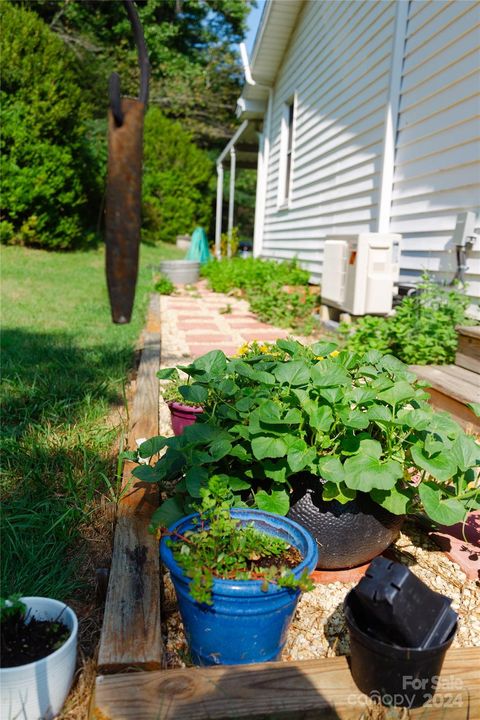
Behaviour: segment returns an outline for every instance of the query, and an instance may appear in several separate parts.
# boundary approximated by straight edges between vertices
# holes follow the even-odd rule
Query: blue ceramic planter
[[[261,591],[262,581],[215,579],[213,587],[213,605],[198,604],[189,594],[189,580],[175,561],[167,542],[167,538],[163,538],[160,545],[161,559],[170,572],[176,592],[178,603],[193,661],[201,665],[226,664],[242,664],[278,660],[285,643],[288,629],[300,595],[300,591],[282,588],[270,583],[268,591]],[[231,514],[243,524],[252,523],[260,531],[282,538],[300,551],[305,560],[293,571],[298,578],[306,568],[310,572],[316,568],[318,553],[316,542],[307,530],[288,518],[258,510],[244,509],[233,509]],[[174,524],[168,529],[182,533],[195,528],[192,520],[196,515],[190,515]]]

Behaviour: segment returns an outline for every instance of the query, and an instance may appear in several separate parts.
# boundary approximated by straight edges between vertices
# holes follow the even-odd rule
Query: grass
[[[118,485],[118,471],[113,449],[119,434],[127,374],[133,363],[134,346],[144,324],[148,295],[152,290],[152,268],[162,259],[180,258],[182,254],[174,246],[162,245],[156,247],[142,246],[140,268],[134,312],[130,325],[114,325],[111,321],[105,281],[103,251],[63,254],[13,247],[2,248],[2,379],[1,398],[3,410],[1,433],[2,471],[0,488],[2,497],[2,538],[1,571],[2,594],[46,595],[67,600],[85,583],[87,544],[83,541],[82,528],[91,523],[102,494],[111,500]]]

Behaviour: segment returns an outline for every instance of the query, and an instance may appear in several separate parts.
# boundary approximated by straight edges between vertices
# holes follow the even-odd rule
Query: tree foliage
[[[74,56],[34,13],[4,2],[1,7],[2,36],[1,41],[2,69],[1,107],[2,201],[2,241],[60,249],[85,244],[85,219],[90,214],[92,192],[98,192],[95,163],[86,141],[85,122],[91,111],[81,92]]]
[[[106,164],[107,81],[112,70],[120,73],[123,95],[138,95],[138,60],[132,32],[123,3],[97,0],[5,0],[2,4],[2,135],[3,175],[1,228],[3,241],[60,249],[75,248],[94,238],[91,228],[99,224]],[[235,102],[240,84],[238,57],[232,48],[244,35],[251,0],[136,0],[148,47],[151,66],[150,111],[145,134],[144,217],[147,236],[173,241],[177,233],[190,232],[196,223],[209,227],[213,197],[211,184],[212,164],[205,153],[215,156],[233,130]]]
[[[244,36],[246,29],[246,19],[252,4],[251,0],[135,0],[143,27],[151,65],[150,103],[159,107],[167,116],[182,120],[197,141],[206,146],[221,142],[229,136],[234,125],[234,111],[241,81],[240,66],[237,55],[232,49]],[[97,74],[97,98],[102,114],[107,103],[106,80],[112,69],[120,73],[123,93],[138,95],[138,76],[137,57],[130,25],[122,3],[97,0],[83,0],[79,3],[68,0],[23,0],[29,7],[40,15],[89,68],[95,66]]]
[[[190,136],[179,123],[164,117],[158,108],[151,108],[146,115],[144,139],[144,167],[143,190],[144,223],[145,233],[149,239],[174,242],[177,234],[191,233],[196,225],[203,225],[208,231],[212,210],[210,195],[213,172],[213,164],[204,151],[194,145]]]

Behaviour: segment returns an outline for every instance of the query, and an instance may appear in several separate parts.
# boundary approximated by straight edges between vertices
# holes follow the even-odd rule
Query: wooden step
[[[480,374],[456,365],[436,366],[424,366],[414,365],[409,367],[421,380],[425,380],[429,385],[428,391],[430,395],[432,404],[439,409],[449,411],[467,430],[480,432],[480,422],[473,412],[467,407],[467,403],[480,403]]]
[[[455,363],[459,366],[480,374],[480,326],[460,326],[456,328],[458,335],[458,349],[456,355]]]
[[[235,666],[200,667],[150,672],[142,672],[98,677],[90,716],[91,720],[222,720],[230,719],[269,720],[357,720],[364,718],[399,720],[407,718],[421,720],[473,720],[480,717],[480,648],[464,647],[448,650],[436,694],[428,705],[406,713],[405,708],[387,708],[377,705],[357,688],[352,678],[346,656],[291,662],[280,662]]]

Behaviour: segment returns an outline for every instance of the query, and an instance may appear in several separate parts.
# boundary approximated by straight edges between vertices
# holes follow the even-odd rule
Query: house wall
[[[402,234],[402,277],[413,280],[424,269],[438,273],[440,277],[451,278],[456,268],[455,247],[451,241],[458,213],[468,209],[478,212],[480,204],[480,80],[478,72],[480,67],[479,40],[480,4],[471,2],[421,2],[415,0],[410,3],[404,58],[391,213],[391,230]],[[476,251],[468,254],[468,293],[480,298],[480,241],[476,242]]]
[[[386,110],[389,95],[392,51],[394,46],[396,2],[360,2],[315,0],[304,4],[274,86],[264,221],[261,254],[266,257],[285,258],[296,256],[311,270],[313,282],[321,282],[324,238],[330,234],[378,231]],[[451,240],[458,211],[477,209],[480,195],[477,121],[479,80],[474,74],[479,62],[474,25],[478,21],[479,5],[469,2],[432,2],[415,0],[409,3],[400,99],[393,179],[390,230],[404,235],[401,275],[407,280],[425,269],[442,272],[449,278],[455,270],[455,255]],[[279,206],[279,176],[281,169],[281,127],[285,104],[294,96],[295,100],[293,167],[291,194],[288,206]],[[480,255],[477,251],[468,257],[470,292],[480,297]]]

